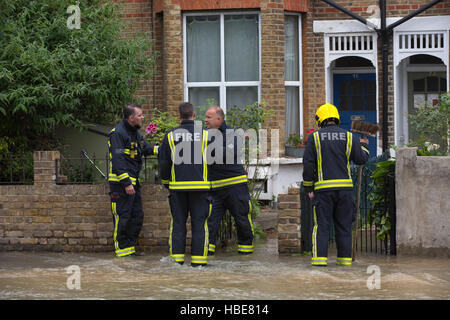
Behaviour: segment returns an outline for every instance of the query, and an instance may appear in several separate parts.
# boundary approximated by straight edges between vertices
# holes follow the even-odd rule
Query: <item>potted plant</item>
[[[300,134],[291,131],[286,142],[285,151],[286,156],[291,156],[297,158],[302,158],[304,153],[304,151],[308,138],[309,134],[313,133],[315,129],[310,129],[306,131],[306,135],[298,135]]]

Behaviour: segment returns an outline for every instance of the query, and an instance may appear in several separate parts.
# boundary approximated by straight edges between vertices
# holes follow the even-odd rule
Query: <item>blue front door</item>
[[[334,74],[333,79],[333,95],[334,105],[338,108],[341,122],[340,127],[350,131],[352,120],[360,120],[372,123],[376,123],[376,78],[374,73],[355,73],[353,74]],[[376,138],[369,137],[369,145],[370,157],[376,157]]]

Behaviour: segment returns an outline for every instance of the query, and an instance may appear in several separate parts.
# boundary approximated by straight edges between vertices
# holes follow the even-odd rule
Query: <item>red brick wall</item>
[[[285,100],[284,85],[284,11],[305,12],[302,16],[303,22],[303,116],[305,129],[315,127],[314,116],[317,106],[325,102],[324,59],[323,34],[313,34],[313,20],[352,19],[320,0],[242,0],[153,0],[125,0],[125,20],[133,23],[129,33],[152,30],[154,40],[154,49],[160,53],[153,80],[143,84],[136,94],[146,99],[145,110],[155,107],[176,113],[177,105],[184,99],[183,84],[182,11],[187,10],[261,9],[261,56],[262,60],[261,71],[262,76],[261,80],[262,98],[276,113],[275,117],[267,124],[271,127],[281,128],[280,142],[284,141],[285,116],[284,111]],[[387,17],[399,17],[404,16],[429,2],[429,0],[392,0],[387,3]],[[380,4],[377,0],[365,0],[357,1],[344,0],[337,3],[367,19],[373,12],[367,12],[368,6]],[[450,0],[445,0],[419,16],[436,15],[450,15]],[[393,89],[390,85],[389,115],[389,144],[393,143]],[[380,45],[378,55],[381,60]],[[380,107],[379,119],[382,120]],[[379,61],[379,70],[381,70],[381,61]],[[378,74],[379,82],[382,74]],[[389,60],[392,62],[392,53]]]

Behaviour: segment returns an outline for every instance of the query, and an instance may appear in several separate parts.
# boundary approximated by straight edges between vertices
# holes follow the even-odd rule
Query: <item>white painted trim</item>
[[[335,74],[340,74],[357,73],[374,73],[375,69],[375,67],[370,68],[368,67],[366,68],[333,68],[332,73]]]
[[[408,105],[408,86],[407,77],[409,72],[443,71],[447,70],[447,91],[449,91],[450,84],[449,47],[448,43],[450,38],[450,16],[431,16],[429,17],[416,17],[395,28],[393,35],[393,63],[394,109],[394,143],[397,145],[404,145],[409,142],[408,121],[407,115]],[[398,49],[399,36],[407,34],[426,34],[429,33],[444,33],[444,48],[410,49]],[[408,64],[408,58],[418,54],[424,54],[434,56],[442,60],[446,66],[445,70],[441,66],[432,65],[423,65],[421,66]]]
[[[299,60],[299,81],[284,81],[285,87],[298,87],[299,93],[299,135],[303,134],[304,127],[303,120],[303,74],[303,70],[302,43],[302,17],[300,13],[290,12],[285,12],[285,15],[296,16],[298,17],[298,26],[299,46],[298,50]],[[285,107],[286,109],[286,102]]]
[[[373,32],[373,30],[357,20],[351,20],[348,19],[344,20],[329,20],[313,21],[313,33],[338,33],[361,32]],[[393,30],[398,31],[404,31],[419,30],[423,31],[446,30],[450,29],[450,16],[446,15],[438,16],[416,17],[398,26]],[[387,26],[401,19],[400,17],[391,17],[386,19],[387,21]]]

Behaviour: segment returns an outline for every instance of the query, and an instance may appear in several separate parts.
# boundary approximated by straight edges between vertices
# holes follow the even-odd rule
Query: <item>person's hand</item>
[[[134,188],[132,184],[128,185],[126,188],[125,186],[125,190],[126,194],[131,195],[135,194],[135,192]]]
[[[367,137],[361,137],[360,139],[360,143],[364,143],[368,145],[369,143],[369,141]]]
[[[311,201],[314,200],[315,194],[314,196],[314,192],[310,192],[308,193],[308,197],[309,197]]]

